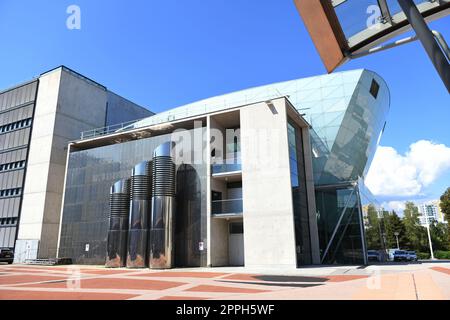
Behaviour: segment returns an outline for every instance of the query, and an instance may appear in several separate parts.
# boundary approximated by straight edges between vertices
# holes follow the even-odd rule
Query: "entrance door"
[[[244,245],[243,222],[231,222],[229,225],[229,264],[232,266],[244,266]]]

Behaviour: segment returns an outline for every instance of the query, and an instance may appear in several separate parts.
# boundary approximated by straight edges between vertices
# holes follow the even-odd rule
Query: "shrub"
[[[450,251],[437,251],[434,253],[435,257],[435,258],[440,259],[450,259]]]
[[[430,259],[430,255],[431,257],[430,253],[422,252],[418,252],[417,255],[418,259],[421,260],[425,260]]]

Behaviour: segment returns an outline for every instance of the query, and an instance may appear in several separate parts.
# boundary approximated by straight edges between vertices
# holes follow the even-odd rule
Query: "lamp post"
[[[431,260],[435,260],[434,253],[433,249],[431,236],[429,222],[429,218],[426,214],[425,216],[426,221],[426,225],[428,236],[429,244],[431,256]]]
[[[397,245],[397,249],[400,250],[399,241],[398,237],[400,233],[398,232],[394,232],[394,234],[396,238]]]
[[[382,245],[385,252],[386,250],[386,241],[387,243],[386,236],[386,235],[383,231],[381,235],[382,237]]]

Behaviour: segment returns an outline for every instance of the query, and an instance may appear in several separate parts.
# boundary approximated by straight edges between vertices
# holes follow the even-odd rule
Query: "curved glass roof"
[[[311,135],[313,149],[315,182],[319,184],[327,184],[356,179],[364,174],[378,144],[390,106],[390,94],[386,83],[380,76],[373,72],[361,69],[282,82],[244,90],[206,99],[169,110],[137,122],[125,129],[136,129],[199,116],[210,113],[286,96],[292,104],[312,126]]]

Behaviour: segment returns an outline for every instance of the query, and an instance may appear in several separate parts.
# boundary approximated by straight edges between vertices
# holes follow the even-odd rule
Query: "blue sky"
[[[0,4],[0,88],[5,88],[29,79],[47,70],[63,64],[105,85],[112,90],[156,112],[208,97],[254,86],[326,73],[324,68],[297,12],[292,0],[208,0],[109,1],[103,0],[42,0],[38,1],[2,0]],[[389,51],[352,61],[338,69],[345,70],[367,68],[380,74],[387,82],[391,91],[392,103],[385,134],[381,141],[381,145],[393,148],[403,157],[412,144],[420,140],[427,140],[450,147],[450,99],[440,79],[419,43],[413,43]],[[435,181],[422,190],[420,197],[434,198],[441,194],[450,184],[450,170],[444,170]],[[67,7],[74,4],[81,8],[81,30],[66,29]],[[450,16],[430,24],[432,28],[438,30],[450,41]]]

